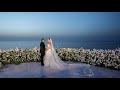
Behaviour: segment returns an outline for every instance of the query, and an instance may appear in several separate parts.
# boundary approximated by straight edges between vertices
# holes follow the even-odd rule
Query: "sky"
[[[48,36],[53,37],[57,36],[62,37],[77,37],[82,36],[86,37],[93,36],[97,36],[102,37],[102,36],[106,37],[119,38],[120,36],[120,12],[0,12],[0,40],[4,40],[5,38],[16,37],[24,37],[28,38],[33,37],[39,37],[44,36],[44,37]]]

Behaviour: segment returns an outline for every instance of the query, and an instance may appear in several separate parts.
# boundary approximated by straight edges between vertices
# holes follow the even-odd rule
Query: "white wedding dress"
[[[45,54],[44,61],[44,65],[47,67],[49,67],[62,70],[71,70],[71,71],[78,68],[82,70],[79,70],[79,74],[90,76],[92,76],[94,74],[90,68],[90,65],[86,64],[80,64],[82,63],[74,64],[70,64],[66,63],[60,59],[60,58],[56,52],[53,45],[52,39],[50,39],[51,45],[51,46],[48,44],[47,50]],[[72,72],[72,74],[76,74],[76,72]]]

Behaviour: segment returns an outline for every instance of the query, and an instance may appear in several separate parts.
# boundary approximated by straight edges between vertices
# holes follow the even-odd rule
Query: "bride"
[[[57,54],[53,45],[52,39],[50,37],[48,40],[47,48],[44,59],[44,65],[47,67],[49,67],[62,70],[71,70],[77,68],[83,69],[81,70],[83,71],[79,73],[83,73],[89,75],[93,75],[93,73],[91,69],[90,70],[90,65],[84,64],[79,64],[81,63],[77,64],[68,64],[61,60],[59,56]]]

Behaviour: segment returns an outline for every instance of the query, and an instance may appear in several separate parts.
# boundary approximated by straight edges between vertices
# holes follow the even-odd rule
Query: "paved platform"
[[[80,68],[65,70],[60,71],[60,70],[47,67],[43,66],[42,67],[40,62],[31,62],[29,63],[22,63],[18,65],[14,65],[12,64],[6,65],[2,67],[0,67],[0,78],[120,78],[120,70],[115,70],[107,68],[95,66],[90,66],[91,69],[94,74],[95,75],[90,76],[86,76],[81,74],[82,73],[79,73],[81,69]]]

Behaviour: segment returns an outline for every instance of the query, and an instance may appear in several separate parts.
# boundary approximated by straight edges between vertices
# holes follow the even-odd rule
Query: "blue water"
[[[70,41],[72,42],[68,41],[57,41],[57,40],[52,43],[54,43],[54,47],[59,48],[78,48],[82,47],[88,49],[88,48],[91,49],[95,48],[98,49],[114,49],[120,47],[120,43],[118,42],[91,42],[83,41],[85,42],[80,41],[82,42],[78,41]],[[3,50],[11,49],[15,49],[16,47],[21,48],[23,48],[26,49],[24,48],[29,49],[36,47],[35,46],[39,48],[40,41],[0,41],[0,49],[5,49]],[[47,48],[47,39],[45,42]]]

